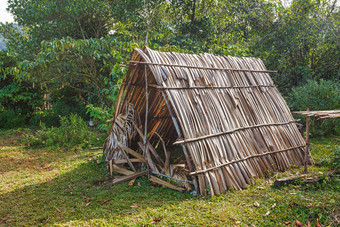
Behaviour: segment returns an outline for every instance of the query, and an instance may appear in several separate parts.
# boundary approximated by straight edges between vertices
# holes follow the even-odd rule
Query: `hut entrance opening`
[[[115,111],[115,115],[106,144],[105,154],[109,169],[111,174],[115,172],[125,175],[129,175],[133,172],[137,173],[146,169],[154,174],[168,177],[179,182],[188,190],[192,189],[192,182],[187,177],[190,171],[193,171],[192,163],[184,145],[172,145],[179,139],[183,139],[180,126],[171,104],[165,91],[158,88],[155,78],[147,65],[143,64],[136,64],[129,68],[118,97]]]

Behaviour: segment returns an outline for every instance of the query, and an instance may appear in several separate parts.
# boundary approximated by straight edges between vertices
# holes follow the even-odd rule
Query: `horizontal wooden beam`
[[[174,90],[179,90],[202,89],[215,89],[219,90],[228,89],[237,89],[250,88],[267,87],[277,87],[274,85],[256,85],[238,86],[198,86],[180,87],[166,87],[162,86],[148,85],[151,87],[158,88],[156,89]]]
[[[299,122],[296,120],[292,120],[294,121],[290,121],[281,123],[276,123],[262,124],[249,126],[237,128],[232,130],[218,133],[212,134],[207,135],[194,138],[191,138],[177,141],[172,144],[174,145],[186,143],[189,143],[209,138],[216,137],[228,134],[233,133],[237,131],[254,128],[258,128],[268,126],[276,126],[289,124]]]
[[[273,154],[278,153],[279,153],[287,151],[294,149],[305,147],[306,147],[306,144],[303,145],[292,147],[285,149],[273,151],[267,152],[260,154],[256,154],[248,156],[242,159],[234,160],[209,168],[203,170],[199,170],[194,172],[189,173],[189,175],[195,175],[200,174],[217,169],[231,164],[240,162],[245,161],[251,158],[259,157]]]
[[[274,85],[256,85],[238,86],[197,86],[179,87],[167,87],[154,84],[149,84],[148,86],[152,88],[168,90],[174,90],[199,89],[237,89],[248,88],[267,87],[277,87]],[[132,86],[140,87],[144,87],[144,85],[140,84],[129,84]],[[125,84],[127,83],[122,83]]]
[[[130,61],[128,65],[126,66],[134,66],[137,64],[153,65],[160,66],[174,67],[187,68],[199,69],[210,70],[214,70],[229,71],[233,71],[250,72],[269,73],[277,73],[277,71],[269,70],[262,70],[244,69],[226,68],[208,67],[193,66],[187,65],[170,64],[156,63],[148,62],[134,61]]]
[[[306,116],[318,117],[320,119],[329,119],[329,118],[333,119],[340,118],[340,110],[325,110],[321,111],[295,111],[292,113],[300,114]]]

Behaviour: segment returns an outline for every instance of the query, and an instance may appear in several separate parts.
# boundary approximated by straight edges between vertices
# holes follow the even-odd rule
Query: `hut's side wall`
[[[136,50],[143,60],[154,64],[148,65],[157,83],[166,93],[178,119],[185,139],[177,143],[185,143],[195,168],[191,175],[198,181],[200,193],[205,194],[208,188],[214,194],[224,193],[229,188],[243,188],[252,181],[255,176],[264,177],[268,175],[268,170],[275,171],[284,171],[292,165],[302,165],[305,143],[295,124],[294,120],[287,105],[275,86],[269,74],[265,72],[256,72],[266,70],[262,60],[253,58],[239,58],[227,56],[215,56],[210,54],[192,55],[173,53],[164,53],[158,52],[148,49],[142,50]],[[192,66],[190,67],[179,67],[165,66],[163,64]],[[217,68],[229,68],[242,70],[218,70]]]

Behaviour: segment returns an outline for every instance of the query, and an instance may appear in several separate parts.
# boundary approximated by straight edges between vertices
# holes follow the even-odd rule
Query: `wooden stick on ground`
[[[142,171],[144,172],[140,172],[125,176],[117,178],[116,177],[113,181],[113,184],[124,182],[135,178],[138,177],[145,175],[149,172],[147,171]]]
[[[90,150],[97,150],[104,149],[104,147],[94,147],[90,148]]]
[[[181,192],[185,191],[185,189],[174,185],[169,183],[169,182],[163,180],[159,178],[154,176],[150,176],[150,181],[154,182],[158,184],[163,185],[170,188]]]

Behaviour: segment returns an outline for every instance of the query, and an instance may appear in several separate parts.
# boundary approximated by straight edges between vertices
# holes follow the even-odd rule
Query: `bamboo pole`
[[[134,61],[130,61],[130,62],[129,65],[131,65],[130,63],[134,63],[132,65],[137,64],[153,65],[162,66],[175,67],[179,67],[197,69],[215,70],[235,71],[255,72],[272,73],[277,73],[277,71],[269,70],[258,70],[244,69],[226,68],[205,67],[192,66],[186,65],[170,64],[156,63],[148,62]]]
[[[163,97],[164,100],[172,119],[174,125],[179,138],[181,138],[183,137],[178,123],[175,116],[172,111],[169,103],[164,92],[162,91],[161,93]],[[182,147],[189,170],[192,171],[194,170],[190,160],[190,158],[185,146],[182,143],[181,146]]]
[[[307,166],[308,166],[309,147],[309,139],[310,123],[310,119],[309,115],[306,115],[306,145],[305,150],[304,167],[304,173],[307,174],[308,172]],[[307,111],[309,111],[309,108],[307,108]]]
[[[232,89],[252,88],[256,88],[267,87],[272,88],[277,86],[273,85],[258,85],[240,86],[203,86],[198,86],[180,87],[166,87],[154,85],[150,85],[150,87],[157,88],[157,89],[170,90],[178,90],[195,89],[215,89],[219,90]]]
[[[258,157],[262,156],[269,155],[277,153],[286,152],[286,151],[295,149],[305,147],[305,145],[300,145],[302,146],[291,147],[286,149],[278,150],[270,152],[263,153],[261,154],[251,155],[244,158],[243,159],[233,160],[229,162],[216,166],[212,167],[208,169],[197,171],[190,173],[190,175],[194,175],[204,173],[208,171],[214,170],[215,169],[220,168],[224,166],[230,165],[234,163],[242,162],[249,159]]]
[[[219,90],[232,89],[236,89],[251,88],[255,89],[256,88],[268,87],[269,88],[276,88],[276,86],[274,85],[257,85],[239,86],[197,86],[179,87],[166,87],[153,84],[149,84],[149,87],[152,88],[166,90],[182,90],[201,89],[215,89]],[[144,84],[134,83],[135,84],[130,84],[130,86],[140,87],[144,87],[145,86]],[[122,83],[123,85],[128,84],[126,83]]]
[[[186,139],[184,140],[180,140],[173,143],[175,145],[184,143],[188,143],[213,137],[221,136],[227,134],[233,133],[242,130],[264,127],[269,126],[276,126],[290,124],[298,122],[296,121],[298,120],[293,120],[291,121],[279,123],[271,123],[255,125],[243,127],[233,129],[233,130],[222,132],[214,134],[207,135],[199,137]]]
[[[147,141],[147,137],[148,119],[149,104],[148,95],[148,85],[147,70],[147,66],[146,64],[144,68],[145,84],[145,99],[146,101],[145,106],[146,104],[145,110],[145,114],[144,131],[143,150],[143,156],[146,157],[150,158],[150,156],[145,154],[149,151],[148,150],[147,145],[148,147]],[[149,171],[149,168],[148,161],[152,161],[147,159],[146,166]]]

